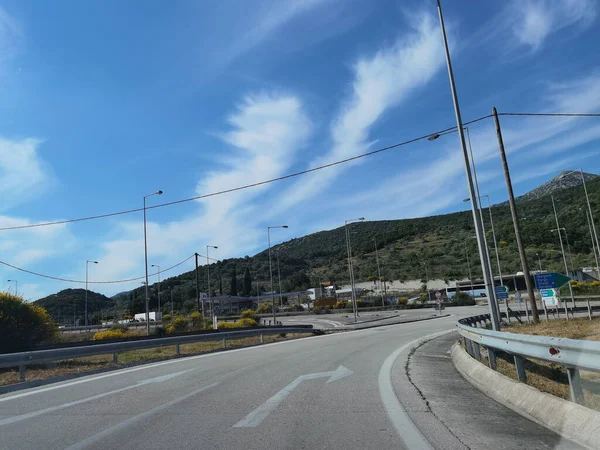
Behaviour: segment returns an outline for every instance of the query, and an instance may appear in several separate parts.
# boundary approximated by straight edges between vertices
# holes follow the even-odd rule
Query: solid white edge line
[[[448,333],[455,331],[455,329],[451,329],[431,334],[412,341],[404,345],[393,352],[385,359],[381,367],[378,378],[379,390],[381,399],[389,419],[392,423],[400,438],[404,443],[407,449],[433,450],[434,449],[413,422],[404,408],[402,407],[393,387],[392,380],[392,368],[399,355],[405,351],[409,351],[425,342]]]
[[[105,374],[95,376],[91,375],[74,381],[59,382],[51,386],[40,388],[32,388],[21,393],[5,397],[0,397],[0,403],[36,394],[50,391],[79,384],[138,371],[171,364],[193,361],[197,359],[222,356],[243,351],[253,350],[255,351],[274,346],[293,343],[303,342],[314,339],[330,338],[335,337],[343,337],[345,333],[336,333],[309,337],[284,341],[270,343],[219,352],[176,358],[160,362],[148,364],[143,364],[134,368],[124,369],[118,369]],[[363,328],[365,329],[350,330],[347,332],[356,333],[372,332],[373,328]],[[417,324],[421,321],[415,321],[415,322],[392,324],[386,326],[401,325],[412,325]],[[441,318],[446,319],[451,316]]]

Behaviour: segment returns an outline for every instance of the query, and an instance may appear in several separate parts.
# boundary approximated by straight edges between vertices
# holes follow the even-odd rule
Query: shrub
[[[157,326],[152,329],[151,334],[154,336],[165,336],[167,333],[167,331],[165,327],[161,326]]]
[[[128,337],[128,332],[126,328],[125,329],[119,328],[114,328],[116,329],[111,329],[103,331],[97,331],[91,339],[96,341],[100,340],[107,340],[122,339]]]
[[[193,312],[189,315],[191,322],[192,328],[195,330],[199,330],[204,329],[205,321],[204,323],[204,318],[201,313],[196,311],[197,312]]]
[[[167,322],[171,320],[172,318],[172,317],[169,313],[163,315],[162,320],[163,322]]]
[[[167,333],[169,334],[185,332],[188,326],[188,322],[185,317],[179,316],[173,319],[167,328]]]
[[[458,292],[452,299],[456,304],[458,306],[475,305],[476,303],[474,299],[469,295],[464,292]]]
[[[256,312],[260,314],[263,313],[268,313],[272,312],[272,305],[269,303],[261,303],[258,307]]]
[[[218,329],[227,329],[238,328],[234,322],[218,322]]]
[[[38,344],[49,341],[54,337],[57,331],[57,326],[44,308],[24,301],[21,297],[6,293],[0,293],[0,353],[5,353],[31,350]]]
[[[406,305],[408,301],[408,298],[404,297],[400,297],[399,299],[398,297],[398,303],[401,305]]]
[[[258,325],[257,321],[251,318],[243,318],[235,322],[236,327],[240,328],[253,327],[254,327]]]
[[[347,309],[348,307],[348,302],[341,300],[343,301],[337,301],[335,305],[334,306],[335,309]]]
[[[244,319],[251,319],[258,323],[260,322],[260,318],[253,309],[249,309],[244,311],[241,314],[241,318]]]
[[[120,331],[127,332],[128,330],[128,326],[125,324],[115,324],[110,327],[110,330],[115,331]]]

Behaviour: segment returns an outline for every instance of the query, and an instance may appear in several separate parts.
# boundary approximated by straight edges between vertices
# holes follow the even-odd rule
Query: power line
[[[426,139],[435,134],[441,134],[456,130],[456,125],[442,130],[385,147],[348,158],[279,177],[225,190],[170,202],[149,206],[145,209],[152,209],[165,207],[220,195],[247,189],[296,177],[327,168],[343,164],[370,156]],[[135,208],[116,212],[78,218],[8,227],[0,227],[0,231],[8,231],[12,230],[33,228],[86,221],[134,213],[143,211],[143,208]],[[506,116],[576,117],[600,117],[600,113],[522,113],[500,112],[497,115]],[[489,114],[463,123],[463,125],[469,125],[493,117]]]
[[[600,117],[600,113],[514,113],[506,112],[500,113],[499,111],[498,116],[525,116],[560,117]]]
[[[234,192],[264,185],[296,177],[331,167],[343,164],[397,148],[429,138],[431,135],[444,133],[456,129],[455,126],[395,144],[358,155],[301,171],[289,174],[279,177],[250,184],[193,197],[145,207],[147,210],[165,207]],[[5,231],[63,224],[92,220],[134,213],[143,211],[145,208],[136,208],[122,211],[80,218],[16,226],[0,228],[0,231]],[[464,125],[472,124],[493,116],[490,114],[464,123]]]
[[[41,277],[58,281],[73,283],[85,284],[87,281],[69,279],[43,274],[19,267],[0,260],[0,264],[22,272]],[[88,284],[114,284],[142,280],[146,278],[144,276],[122,280],[102,281],[88,281]],[[148,275],[157,275],[171,270],[183,264],[193,258],[195,254],[192,255],[176,264],[160,271]],[[210,257],[209,260],[218,261]],[[206,256],[198,254],[200,256],[205,258]]]

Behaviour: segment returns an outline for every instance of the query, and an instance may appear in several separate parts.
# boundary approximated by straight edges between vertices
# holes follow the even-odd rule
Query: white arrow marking
[[[320,378],[329,378],[328,383],[341,379],[355,373],[341,365],[334,371],[309,374],[303,375],[297,378],[274,395],[232,427],[256,427],[281,403],[282,403],[289,394],[304,381]]]
[[[94,400],[125,391],[149,384],[156,383],[160,383],[176,377],[194,369],[189,369],[184,371],[169,374],[140,381],[134,385],[99,394],[89,397],[71,402],[62,404],[36,411],[0,420],[0,426],[6,425],[32,418],[44,414],[67,408],[73,406]]]

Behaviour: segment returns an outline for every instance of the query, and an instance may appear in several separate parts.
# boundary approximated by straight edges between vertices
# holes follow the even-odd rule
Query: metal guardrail
[[[543,336],[526,335],[508,332],[496,331],[477,327],[479,325],[485,327],[490,318],[489,314],[463,318],[458,321],[459,332],[463,339],[465,349],[474,358],[481,361],[481,345],[487,349],[490,368],[496,370],[496,352],[501,351],[513,356],[518,380],[523,381],[527,380],[524,365],[524,358],[531,358],[559,364],[567,368],[571,400],[578,403],[582,403],[583,397],[579,372],[581,370],[600,372],[600,342]],[[587,311],[587,308],[573,308],[576,310]],[[506,317],[505,312],[501,316]]]
[[[227,340],[259,336],[262,344],[264,335],[269,335],[287,333],[305,333],[314,332],[313,328],[301,327],[273,327],[271,328],[252,329],[204,334],[187,335],[129,341],[109,342],[101,344],[23,352],[4,354],[0,354],[0,368],[19,367],[21,381],[25,381],[25,374],[26,366],[41,363],[105,354],[113,354],[113,362],[118,362],[118,353],[123,351],[136,350],[174,345],[176,349],[176,355],[180,355],[180,345],[206,341],[223,341],[224,348]]]

